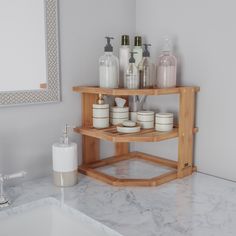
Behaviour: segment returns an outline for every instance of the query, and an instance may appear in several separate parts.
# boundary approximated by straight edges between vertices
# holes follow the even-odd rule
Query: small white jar
[[[96,128],[105,128],[109,127],[109,104],[93,104],[93,127]]]
[[[111,109],[110,116],[110,120],[112,125],[115,125],[122,124],[124,121],[129,120],[129,107],[112,107]]]
[[[168,132],[172,130],[173,128],[174,121],[174,117],[173,113],[158,113],[156,114],[155,123],[155,128],[157,131]]]

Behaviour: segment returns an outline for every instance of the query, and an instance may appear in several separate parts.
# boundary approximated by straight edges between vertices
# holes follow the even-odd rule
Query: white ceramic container
[[[125,118],[123,119],[119,118],[121,119],[113,119],[113,117],[111,120],[111,124],[114,125],[122,124],[123,122],[129,120]]]
[[[142,127],[140,128],[146,129],[150,129],[154,128],[154,121],[137,121],[137,123]]]
[[[107,108],[93,108],[93,117],[96,118],[105,118],[109,117],[109,107]],[[95,105],[97,105],[96,103]]]
[[[96,128],[105,128],[109,127],[109,117],[105,118],[93,118],[93,127]]]
[[[173,124],[156,124],[155,126],[155,130],[163,132],[168,132],[172,130],[173,128]]]
[[[137,113],[137,121],[141,121],[148,122],[154,121],[154,114],[156,114],[152,111],[141,111]]]
[[[129,120],[125,121],[122,123],[123,126],[128,127],[135,127],[136,126],[136,122]]]

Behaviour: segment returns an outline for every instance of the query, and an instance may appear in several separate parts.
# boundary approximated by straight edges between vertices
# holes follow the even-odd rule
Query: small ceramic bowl
[[[130,127],[125,127],[121,125],[118,125],[117,127],[117,131],[121,133],[135,133],[140,132],[140,126]]]
[[[93,118],[93,127],[96,128],[105,128],[109,127],[109,118]]]

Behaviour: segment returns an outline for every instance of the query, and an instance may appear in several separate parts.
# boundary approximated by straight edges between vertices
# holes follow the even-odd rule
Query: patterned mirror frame
[[[58,29],[58,4],[57,0],[45,0],[46,34],[46,43],[47,59],[46,57],[47,63],[47,89],[44,89],[24,91],[0,92],[0,106],[19,105],[31,104],[46,103],[58,102],[61,100],[60,95],[60,80],[59,57],[59,52]]]

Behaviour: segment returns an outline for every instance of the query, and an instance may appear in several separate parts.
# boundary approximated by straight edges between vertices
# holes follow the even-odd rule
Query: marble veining
[[[52,185],[51,177],[48,177],[25,183],[8,189],[8,193],[13,201],[12,207],[18,206],[32,201],[48,197],[53,197],[71,207],[82,212],[92,218],[104,224],[125,236],[229,236],[236,236],[236,183],[197,173],[191,176],[183,179],[176,180],[160,186],[147,188],[136,187],[134,188],[114,187],[97,181],[88,177],[81,175],[79,184],[71,188],[60,189]]]
[[[174,169],[163,166],[161,166],[155,163],[145,161],[141,159],[137,159],[133,159],[127,160],[112,164],[111,165],[97,168],[95,169],[106,174],[122,179],[123,178],[140,179],[148,179],[159,176],[168,172]]]

